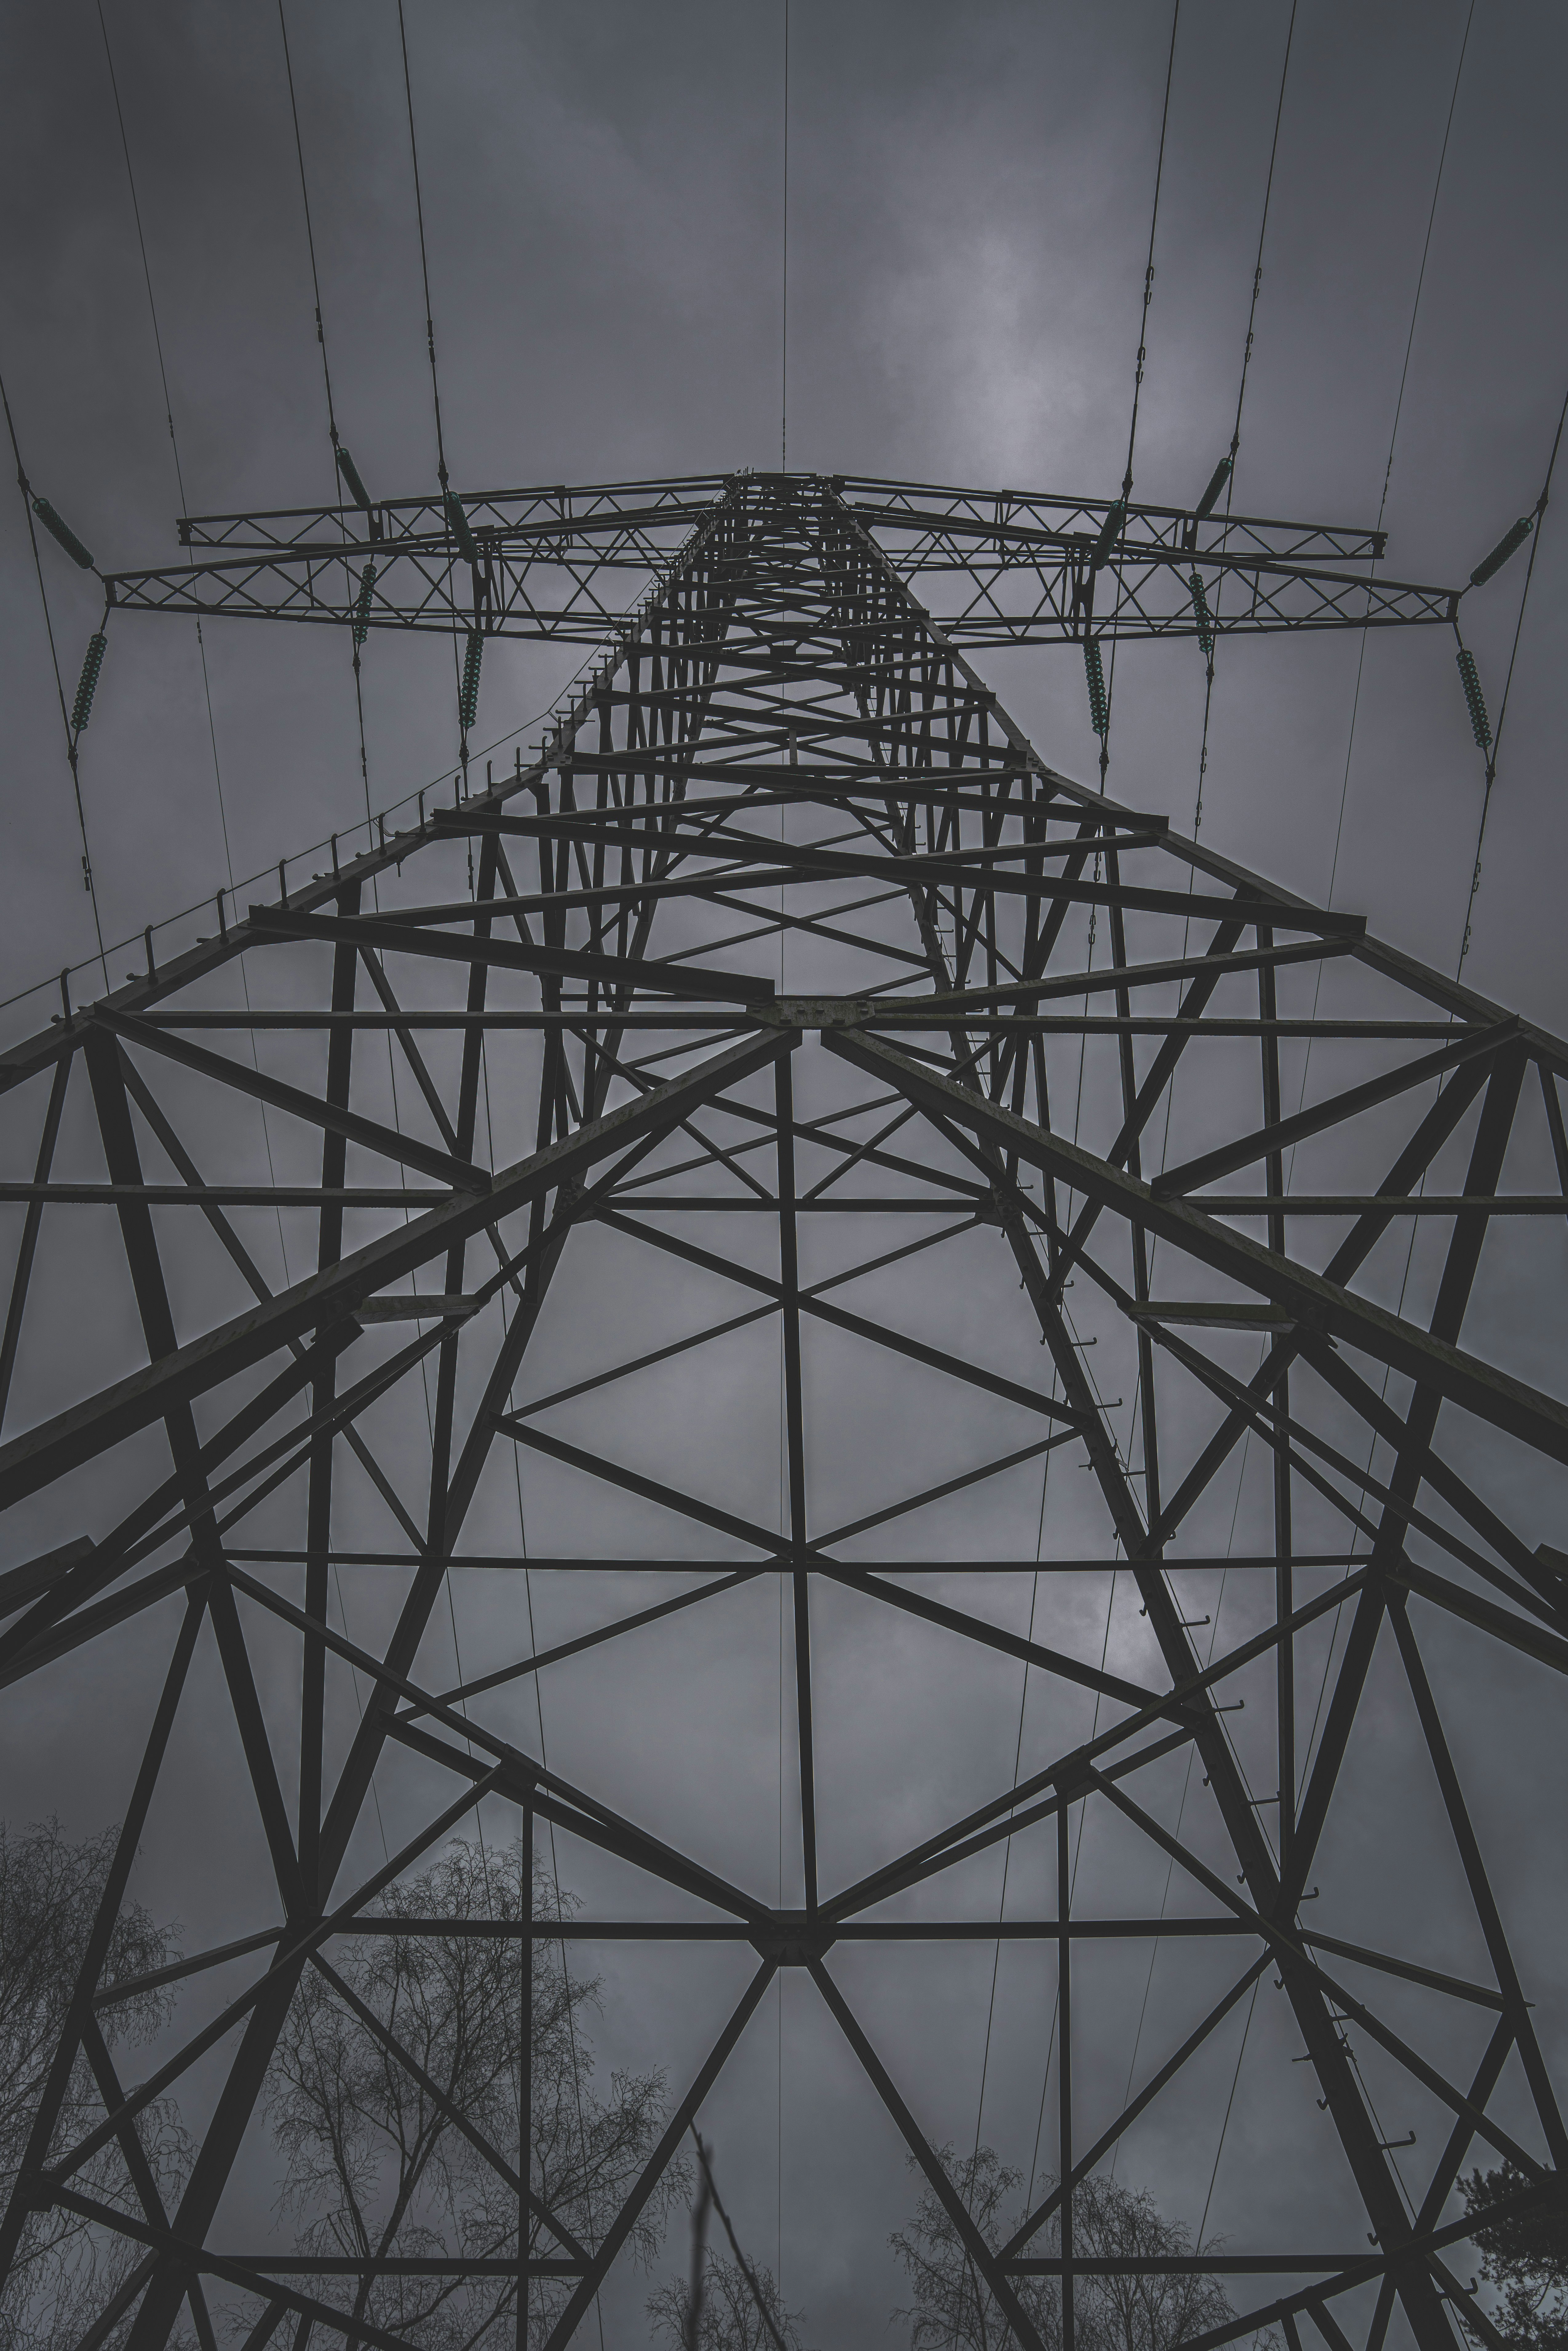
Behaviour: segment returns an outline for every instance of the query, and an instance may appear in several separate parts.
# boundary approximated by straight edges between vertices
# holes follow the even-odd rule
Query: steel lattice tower
[[[1256,2306],[1186,2350],[1310,2319],[1327,2346],[1381,2345],[1397,2310],[1422,2351],[1497,2335],[1447,2254],[1469,2231],[1453,2192],[1467,2160],[1515,2163],[1520,2212],[1554,2202],[1568,2144],[1423,1648],[1436,1623],[1563,1672],[1565,1562],[1534,1533],[1568,1450],[1568,1409],[1467,1339],[1499,1219],[1563,1218],[1564,1044],[1308,902],[1054,770],[969,666],[984,645],[1451,620],[1454,594],[1384,580],[1374,534],[876,482],[749,475],[185,521],[186,564],[110,580],[125,608],[571,640],[601,648],[535,757],[248,912],[222,904],[215,934],[0,1056],[28,1179],[4,1186],[20,1214],[3,1378],[32,1363],[43,1287],[93,1201],[116,1223],[145,1361],[106,1384],[85,1329],[67,1404],[0,1447],[15,1563],[0,1577],[5,1683],[48,1672],[146,1611],[169,1633],[113,1876],[3,2240],[7,2262],[30,2204],[58,2202],[141,2247],[131,2345],[152,2351],[217,2280],[268,2328],[392,2344],[224,2235],[220,2209],[299,1977],[483,1797],[622,1864],[646,1933],[737,1947],[744,1973],[635,2192],[584,2246],[531,2207],[492,2271],[573,2281],[549,2350],[571,2338],[653,2186],[781,1969],[802,1973],[950,2216],[1020,2344],[1040,2351],[1013,2282],[1061,2273],[1071,2340],[1073,2191],[1260,1984],[1291,2017],[1326,2121],[1301,2162],[1352,2182],[1369,2242],[1238,2245],[1199,2265],[1259,2285]],[[653,1617],[690,1628],[760,1579],[790,1611],[798,1903],[769,1899],[771,1854],[733,1878],[627,1792],[570,1783],[531,1750],[517,1691],[572,1656],[631,1655]],[[1007,1924],[1056,1970],[1055,2187],[998,2255],[979,2236],[939,2163],[922,2087],[880,2053],[878,2016],[843,1990],[843,1946],[996,1937],[945,1889],[1008,1839],[1034,1853],[1057,1900]],[[93,2025],[98,1971],[181,1708],[204,1677],[232,1713],[270,1860],[225,2004],[182,2011],[175,2053],[132,2090],[101,2055],[102,2122],[75,2147],[56,2141],[54,2105]],[[1028,1668],[1061,1733],[1047,1765],[908,1844],[833,1765],[831,1645],[847,1609]],[[1404,1677],[1489,1971],[1478,1983],[1376,1937],[1319,1875],[1375,1655]],[[1176,1876],[1186,1937],[1231,1952],[1226,1988],[1186,2040],[1147,2057],[1135,2095],[1089,2128],[1073,2105],[1073,2015],[1110,1942],[1178,1932],[1169,1918],[1074,1910],[1071,1854],[1087,1815]],[[629,1528],[616,1573],[657,1578],[661,1598],[534,1656],[525,1633],[444,1690],[436,1617],[520,1465]],[[679,1359],[696,1393],[740,1322],[778,1334],[785,1468],[777,1524],[724,1502],[702,1412],[653,1462],[621,1387]],[[538,1341],[611,1239],[733,1297],[712,1324],[677,1319],[563,1390]],[[1054,1455],[1071,1502],[1043,1506],[1044,1600],[1029,1635],[1017,1598],[1037,1561],[920,1548],[918,1512]],[[1221,1493],[1248,1442],[1272,1466],[1272,1541],[1252,1556],[1248,1636],[1206,1656],[1187,1614],[1192,1578],[1226,1559]],[[221,2043],[223,2081],[177,2210],[138,2200],[135,2114]],[[877,1451],[852,1517],[826,1490],[814,1434],[862,1386],[909,1437]],[[1372,2051],[1441,2116],[1408,2201],[1365,2085]],[[1017,1320],[981,1361],[928,1327],[929,1284],[991,1280]],[[1142,1612],[1113,1667],[1056,1591],[1104,1592],[1118,1574]],[[277,1180],[225,1182],[235,1110],[263,1103],[279,1146]],[[992,1436],[961,1471],[933,1478],[923,1437],[951,1396]],[[284,1214],[312,1270],[272,1289],[244,1235],[258,1214]],[[350,1638],[330,1596],[371,1576],[397,1597],[385,1645]],[[1431,1291],[1390,1303],[1413,1216],[1443,1244]],[[71,2184],[98,2147],[127,2149],[124,2209],[96,2205]],[[375,1770],[397,1774],[397,1850],[385,1865],[365,1833]],[[1333,1628],[1322,1735],[1311,1745],[1299,1709]],[[1200,1150],[1165,1151],[1176,1090],[1200,1107]],[[1560,1189],[1521,1191],[1542,1115]],[[850,1813],[872,1862],[851,1885],[836,1873]],[[618,574],[653,578],[631,619],[612,623]],[[1201,1767],[1179,1834],[1168,1790],[1191,1758]],[[563,1577],[602,1562],[570,1549],[535,1563]],[[244,956],[254,1008],[218,1000]]]

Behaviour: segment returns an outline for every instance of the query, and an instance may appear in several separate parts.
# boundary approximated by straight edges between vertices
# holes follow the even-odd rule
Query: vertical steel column
[[[1071,1886],[1070,1840],[1070,1805],[1064,1798],[1057,1812],[1057,1838],[1059,1991],[1058,2009],[1060,2232],[1061,2254],[1061,2351],[1075,2351],[1073,2240],[1071,2066],[1071,1970],[1070,1924]]]
[[[522,1925],[519,1999],[517,2262],[516,2328],[516,2351],[528,2351],[531,2224],[528,2207],[532,2166],[532,2062],[534,1940],[532,1930],[535,1816],[531,1802],[524,1802],[519,1892]]]

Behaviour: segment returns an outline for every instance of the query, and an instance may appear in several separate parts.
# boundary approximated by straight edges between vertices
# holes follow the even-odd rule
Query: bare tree
[[[116,1830],[73,1842],[53,1818],[14,1832],[0,1822],[0,2210],[11,2195],[84,1958],[117,1841]],[[0,2351],[48,2351],[78,2342],[89,2324],[124,2292],[143,2254],[142,2246],[56,2203],[29,2212],[15,2262],[0,2287]],[[97,1991],[102,1995],[171,1964],[172,1929],[157,1926],[143,1906],[128,1900],[115,1921]],[[172,2104],[154,2101],[132,2124],[145,2165],[141,2177],[166,2210],[175,2202],[189,2162],[189,2146]],[[117,2044],[147,2042],[167,2020],[170,1993],[154,1988],[100,2006],[95,2015],[99,2065]],[[108,2107],[89,2052],[78,2051],[45,2159],[57,2159],[102,2119]],[[71,2185],[83,2196],[142,2220],[146,2205],[120,2145],[112,2140],[73,2174]],[[128,2318],[105,2340],[118,2342]]]
[[[694,2347],[691,2326],[691,2288],[685,2278],[669,2282],[650,2296],[646,2307],[652,2333],[676,2351],[776,2351],[780,2339],[789,2351],[805,2351],[800,2332],[805,2314],[788,2310],[770,2269],[752,2264],[755,2293],[739,2262],[707,2251]],[[771,2329],[758,2307],[758,2295],[766,2306]]]
[[[506,1928],[521,1925],[527,1879],[520,1844],[502,1853],[457,1839],[429,1871],[389,1888],[379,1907],[389,1931],[356,1937],[307,1970],[279,2042],[267,2085],[271,2126],[286,2164],[280,2207],[295,2216],[299,2251],[324,2258],[517,2259],[523,1941],[520,1936],[398,1932],[397,1920],[490,1919]],[[527,2241],[530,2258],[562,2258],[566,2250],[537,2211],[540,2204],[592,2251],[654,2143],[663,2120],[664,2074],[612,2074],[607,2096],[597,2092],[584,2013],[597,2004],[598,1981],[572,1974],[559,1936],[534,1944],[528,2175],[534,2199]],[[323,2272],[308,2291],[431,2351],[510,2345],[516,2329],[516,2279],[403,2275],[351,2281]],[[686,2168],[673,2165],[631,2234],[633,2255],[646,2263],[658,2252],[670,2204],[686,2193]],[[532,2283],[529,2340],[543,2341],[573,2282],[548,2277]],[[531,1875],[532,1917],[559,1923],[574,1907],[536,1863]]]
[[[912,2282],[914,2304],[893,2313],[893,2320],[908,2323],[911,2351],[1004,2351],[1014,2333],[943,2205],[927,2184],[909,2224],[889,2240]],[[1078,2351],[1161,2351],[1235,2316],[1229,2299],[1213,2274],[1188,2271],[1171,2275],[1131,2274],[1075,2279],[1074,2332]],[[1074,2251],[1089,2257],[1142,2259],[1189,2256],[1193,2249],[1187,2231],[1162,2217],[1149,2194],[1096,2176],[1075,2188],[1072,2203]],[[1022,2220],[1022,2171],[1002,2165],[988,2147],[958,2160],[949,2146],[939,2157],[987,2247],[995,2252]],[[1012,2289],[1048,2351],[1059,2351],[1062,2337],[1061,2285],[1058,2278],[1012,2276]],[[1061,2253],[1059,2226],[1053,2219],[1030,2243],[1030,2253],[1048,2258]]]

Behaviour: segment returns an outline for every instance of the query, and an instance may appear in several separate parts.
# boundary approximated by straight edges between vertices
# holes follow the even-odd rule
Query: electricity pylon
[[[1492,1357],[1525,1307],[1497,1237],[1552,1233],[1563,1217],[1567,1046],[1312,904],[1045,762],[970,666],[963,647],[1451,619],[1452,592],[1382,580],[1374,535],[913,486],[758,475],[185,522],[196,562],[114,577],[125,607],[589,639],[603,654],[527,762],[277,898],[0,1057],[34,1176],[3,1188],[22,1223],[3,1364],[61,1403],[0,1447],[0,1497],[21,1531],[0,1586],[5,1681],[57,1676],[145,1614],[167,1629],[99,1929],[79,1981],[5,2229],[54,2202],[139,2247],[131,2351],[162,2345],[189,2303],[199,2330],[219,2280],[256,2321],[395,2344],[272,2252],[235,2248],[219,2208],[244,2159],[267,2162],[258,2100],[300,1974],[483,1800],[621,1866],[644,1906],[634,1918],[536,1926],[735,1948],[737,1989],[639,2180],[591,2242],[566,2233],[515,2170],[517,2220],[486,2268],[470,2248],[433,2263],[451,2277],[495,2275],[496,2340],[520,2335],[535,2279],[570,2281],[548,2340],[560,2351],[590,2308],[664,2168],[783,1969],[811,1986],[1026,2351],[1041,2350],[1019,2281],[1060,2278],[1071,2346],[1076,2191],[1145,2113],[1174,2106],[1260,1986],[1298,2034],[1305,2074],[1263,2045],[1281,2116],[1310,2087],[1325,2119],[1275,2157],[1301,2190],[1321,2177],[1365,2228],[1325,2253],[1293,2241],[1193,2253],[1261,2299],[1186,2351],[1309,2318],[1328,2345],[1382,2344],[1396,2309],[1423,2351],[1492,2325],[1445,2256],[1471,2232],[1455,2193],[1462,2166],[1502,2159],[1522,2215],[1559,2199],[1563,2123],[1445,1727],[1455,1695],[1425,1654],[1446,1625],[1476,1669],[1514,1652],[1539,1675],[1567,1668],[1567,1561],[1538,1538],[1568,1464],[1568,1409]],[[590,1652],[635,1705],[638,1643],[709,1624],[745,1584],[776,1584],[789,1613],[795,1901],[781,1907],[770,1846],[727,1873],[664,1806],[549,1768],[518,1698]],[[989,1937],[997,1921],[955,1917],[947,1887],[981,1855],[1014,1846],[1050,1891],[1009,1935],[1052,1971],[1054,2178],[1006,2244],[987,2241],[937,2153],[940,2073],[903,2079],[879,2048],[879,2017],[842,1985],[841,1946]],[[73,2146],[56,2113],[93,2034],[98,1971],[182,1708],[231,1710],[268,1858],[226,2004],[180,2011],[173,2053],[126,2089],[95,2043],[102,2120]],[[1050,1704],[1052,1745],[1022,1778],[905,1844],[877,1790],[845,1771],[829,1696],[832,1644],[859,1622],[917,1623],[967,1672],[977,1654],[1021,1668]],[[1329,1865],[1335,1816],[1375,1672],[1406,1691],[1482,1981],[1367,1927],[1365,1876]],[[565,1496],[576,1544],[530,1563],[564,1580],[648,1577],[653,1604],[604,1615],[545,1656],[497,1643],[448,1687],[438,1650],[449,1588],[521,1567],[528,1489]],[[1222,1991],[1111,2097],[1071,2059],[1110,1940],[1230,1953]],[[781,1508],[770,1522],[716,1432],[743,1323],[768,1336],[782,1429]],[[177,2210],[165,2213],[135,2158],[135,2116],[221,2043],[224,2075]],[[641,1316],[599,1301],[591,1373],[560,1378],[556,1347],[611,1247],[682,1270],[695,1307],[653,1284]],[[1131,1907],[1166,1874],[1179,1909],[1100,1911],[1072,1899],[1084,1822],[1114,1831]],[[1246,1635],[1200,1649],[1190,1612],[1227,1562],[1247,1585]],[[1368,2077],[1381,2068],[1440,2120],[1399,2169]],[[986,1498],[1041,1489],[1040,1553],[998,1552]],[[954,1346],[930,1303],[997,1289],[981,1344]],[[1239,1459],[1267,1471],[1267,1540],[1234,1543]],[[680,1364],[679,1425],[649,1440],[648,1373]],[[126,2153],[124,2192],[112,2207],[72,2182],[100,2148]],[[277,1173],[221,1175],[264,1110]],[[607,632],[609,580],[653,575],[634,614]],[[865,1414],[855,1495],[827,1430]],[[259,1270],[265,1219],[292,1242],[288,1279]],[[118,1230],[114,1265],[78,1239],[96,1203]],[[1051,2002],[1014,2057],[1043,2080]],[[398,2263],[373,2252],[341,2264],[356,2286]],[[380,1771],[394,1850],[367,1831]],[[915,586],[943,583],[955,608],[939,622]],[[649,1703],[649,1747],[682,1726]]]

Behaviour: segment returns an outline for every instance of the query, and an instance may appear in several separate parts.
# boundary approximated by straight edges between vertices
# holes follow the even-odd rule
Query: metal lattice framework
[[[1199,634],[1193,582],[1202,581],[1205,632],[1233,634],[1320,627],[1409,625],[1455,620],[1459,591],[1380,578],[1385,535],[1116,502],[947,488],[836,476],[826,486],[839,514],[873,536],[899,580],[956,585],[954,607],[936,615],[946,639],[961,647],[1037,644],[1095,635],[1143,638]],[[465,621],[490,635],[599,643],[624,601],[612,583],[663,566],[680,540],[752,476],[712,477],[394,500],[379,506],[183,518],[182,543],[204,553],[193,563],[110,575],[109,601],[114,608],[447,632]]]
[[[1521,2211],[1558,2199],[1565,2131],[1446,1730],[1431,1627],[1457,1620],[1472,1648],[1567,1668],[1563,1562],[1535,1532],[1563,1493],[1568,1408],[1466,1334],[1503,1218],[1515,1235],[1563,1219],[1568,1046],[1308,903],[1048,767],[964,658],[962,646],[1195,626],[1189,580],[1201,568],[1220,632],[1451,617],[1449,593],[1376,579],[1374,535],[1130,510],[1092,561],[1108,508],[1091,503],[775,475],[188,522],[187,568],[117,575],[119,606],[350,622],[374,563],[367,623],[580,638],[603,631],[605,572],[656,571],[536,758],[0,1056],[15,1155],[34,1172],[0,1188],[21,1227],[1,1364],[4,1387],[68,1343],[51,1314],[50,1251],[68,1263],[95,1203],[118,1232],[64,1400],[0,1447],[0,1497],[14,1515],[0,1667],[6,1683],[71,1669],[144,1611],[169,1626],[162,1694],[149,1693],[146,1755],[5,2237],[5,2260],[31,2205],[57,2203],[133,2241],[131,2351],[161,2346],[215,2280],[258,2316],[356,2342],[403,2340],[307,2292],[280,2259],[225,2236],[225,2191],[301,1973],[481,1797],[616,1860],[643,1907],[538,1931],[735,1946],[744,1987],[715,2016],[632,2195],[588,2244],[573,2238],[491,2149],[517,2194],[517,2225],[451,2273],[500,2279],[491,2341],[521,2337],[532,2280],[570,2282],[549,2350],[562,2351],[781,1969],[807,1976],[1026,2351],[1041,2350],[1014,2287],[1031,2273],[1061,2277],[1070,2346],[1075,2189],[1156,2103],[1180,2100],[1213,2037],[1261,1980],[1289,2009],[1325,2117],[1322,2138],[1289,2159],[1332,2175],[1365,2226],[1322,2252],[1295,2241],[1191,2257],[1260,2298],[1185,2351],[1309,2318],[1333,2351],[1375,2350],[1397,2314],[1424,2351],[1497,2331],[1448,2260],[1469,2228],[1455,2181],[1467,2159],[1519,2167]],[[517,1708],[533,1676],[634,1653],[653,1620],[703,1622],[743,1585],[780,1584],[792,1610],[799,1902],[769,1900],[770,1854],[731,1876],[668,1822],[547,1769]],[[1013,1840],[1057,1896],[1005,1923],[1055,1968],[1056,2184],[998,2252],[951,2186],[919,2081],[878,2053],[878,2025],[842,1983],[844,1945],[996,1938],[951,1907],[967,1865]],[[274,1877],[239,1941],[183,1960],[193,2001],[221,1960],[223,2000],[182,2011],[172,2054],[129,2090],[93,2022],[106,1938],[156,1798],[173,1725],[199,1677],[232,1711]],[[844,1611],[991,1657],[1046,1692],[1060,1737],[1044,1766],[905,1846],[834,1766],[824,1679]],[[1323,1867],[1375,1657],[1406,1685],[1483,1951],[1483,1980],[1370,1932]],[[519,1468],[562,1495],[586,1544],[533,1562],[539,1573],[649,1577],[655,1599],[543,1653],[486,1654],[469,1686],[444,1687],[438,1627],[451,1580],[521,1562],[517,1543],[476,1549]],[[1161,1937],[1232,1955],[1225,1990],[1091,2127],[1071,2070],[1074,2004],[1108,1940]],[[720,1342],[756,1324],[779,1349],[784,1507],[776,1523],[716,1498],[730,1493],[698,1413],[652,1453],[628,1395],[678,1359],[697,1393],[731,1378]],[[613,1245],[628,1262],[674,1264],[694,1286],[620,1349],[614,1319],[596,1326],[599,1359],[564,1389],[538,1336]],[[1248,1444],[1271,1477],[1271,1540],[1230,1565],[1251,1571],[1246,1637],[1206,1656],[1190,1613]],[[224,2074],[179,2209],[166,2213],[136,2156],[135,2116],[220,2044]],[[1026,1635],[1017,1593],[1041,1571],[952,1541],[947,1499],[984,1496],[1054,1457],[1042,1509],[1044,1596]],[[1087,1816],[1186,1887],[1181,1917],[1074,1910],[1072,1841]],[[822,1469],[822,1417],[883,1397],[906,1441],[871,1447],[849,1508]],[[1379,2064],[1437,2116],[1409,2195],[1367,2087]],[[926,1301],[1002,1270],[989,1362],[931,1328]],[[1053,1594],[1134,1591],[1140,1613],[1113,1652]],[[106,2103],[97,2127],[69,2147],[55,2108],[89,2047]],[[389,1638],[355,1641],[329,1604],[371,1581],[396,1594]],[[237,1124],[263,1104],[279,1169],[226,1181]],[[961,1468],[925,1445],[956,1399],[986,1440]],[[72,2183],[101,2147],[125,2150],[122,2205],[85,2199]],[[373,1773],[391,1773],[398,1851],[389,1864],[365,1841]],[[255,1235],[287,1217],[296,1278],[274,1287]],[[1430,1283],[1401,1289],[1412,1230],[1441,1242]],[[1309,1741],[1297,1709],[1322,1667],[1321,1736]],[[933,573],[956,595],[938,623],[916,600]],[[614,1557],[593,1549],[601,1503],[622,1531]],[[1202,1768],[1176,1829],[1171,1773]],[[1549,1146],[1556,1187],[1520,1188]]]

